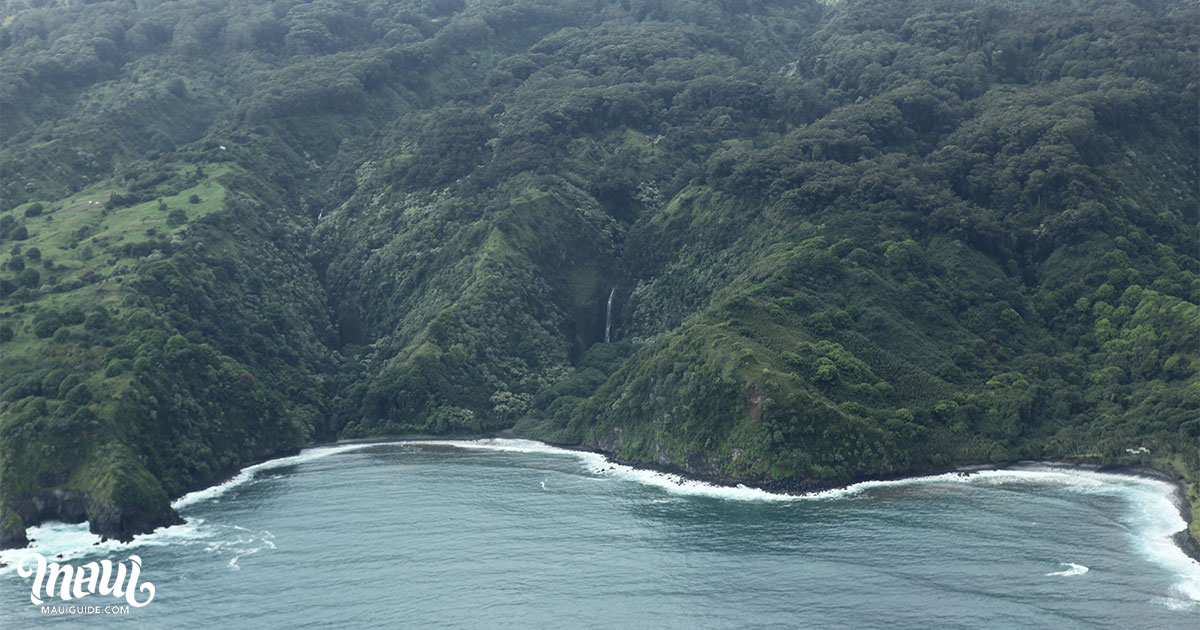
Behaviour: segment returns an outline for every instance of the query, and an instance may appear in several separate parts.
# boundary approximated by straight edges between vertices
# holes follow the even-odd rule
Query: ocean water
[[[1183,527],[1171,485],[1154,479],[1045,466],[862,484],[809,497],[786,497],[747,488],[718,487],[609,463],[599,455],[566,451],[519,439],[470,442],[408,442],[321,447],[246,469],[230,483],[182,497],[175,505],[189,523],[139,537],[132,544],[101,543],[81,525],[50,524],[32,529],[33,548],[0,553],[0,627],[257,628],[940,628],[1200,628],[1200,565],[1180,552],[1169,536]],[[45,613],[30,601],[32,577],[21,577],[16,566],[31,550],[77,567],[91,561],[141,559],[140,582],[154,585],[153,600],[122,614],[80,614],[125,602],[104,594],[44,602],[68,613]]]

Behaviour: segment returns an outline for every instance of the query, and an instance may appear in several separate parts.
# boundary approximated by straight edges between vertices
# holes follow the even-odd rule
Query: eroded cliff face
[[[9,504],[13,506],[16,518],[7,514],[0,518],[0,549],[25,547],[28,543],[25,530],[25,526],[51,520],[69,523],[77,523],[87,520],[89,499],[84,491],[57,489],[29,496],[14,497]]]
[[[97,501],[84,491],[56,489],[40,493],[12,498],[11,502],[20,521],[10,520],[12,525],[0,527],[0,549],[20,548],[30,544],[25,528],[49,521],[72,523],[89,522],[89,532],[101,536],[102,540],[113,539],[123,542],[130,542],[135,535],[149,533],[160,527],[182,524],[184,520],[170,508],[165,512],[148,512],[136,506]]]

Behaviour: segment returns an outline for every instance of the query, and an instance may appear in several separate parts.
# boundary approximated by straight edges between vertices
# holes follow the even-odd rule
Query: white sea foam
[[[211,551],[219,551],[231,545],[244,545],[261,539],[255,538],[208,542],[210,538],[219,535],[219,530],[202,527],[205,519],[193,518],[181,525],[161,528],[151,533],[136,536],[129,544],[113,540],[101,541],[100,536],[90,533],[88,523],[69,524],[49,522],[27,528],[27,536],[32,542],[25,548],[0,551],[0,575],[15,571],[20,558],[31,552],[39,553],[52,561],[68,562],[84,556],[125,557],[133,548],[198,543],[208,544]],[[368,447],[372,443],[356,443],[306,449],[298,455],[271,460],[244,468],[236,476],[222,484],[187,494],[175,500],[172,507],[186,514],[187,508],[206,501],[214,501],[231,490],[250,481],[261,471],[315,460],[331,455]],[[260,541],[274,548],[274,543],[267,538]],[[248,530],[233,525],[234,529]]]
[[[126,545],[115,540],[101,541],[100,536],[90,533],[88,523],[69,524],[50,522],[28,528],[27,535],[32,542],[27,548],[0,550],[0,575],[14,571],[18,562],[25,554],[33,552],[41,554],[50,561],[69,562],[84,556],[100,556],[124,559],[134,547],[166,546],[201,540],[208,535],[201,530],[204,519],[194,519],[184,524],[157,530],[153,533],[135,537],[134,541]]]
[[[1155,599],[1155,602],[1175,610],[1200,610],[1200,563],[1184,554],[1173,539],[1175,535],[1186,528],[1187,524],[1180,513],[1173,487],[1165,482],[1152,479],[1131,478],[1134,483],[1130,482],[1131,522],[1137,535],[1137,543],[1142,554],[1150,560],[1173,574],[1175,581],[1167,597]]]
[[[1060,563],[1060,565],[1069,568],[1059,571],[1052,572],[1044,574],[1047,576],[1073,576],[1085,574],[1090,569],[1086,566],[1074,563]]]
[[[594,455],[587,452],[570,450],[552,446],[538,441],[510,438],[482,438],[469,440],[402,440],[397,443],[412,446],[446,446],[466,449],[487,450],[508,452],[579,455]]]
[[[504,438],[485,439],[464,441],[413,441],[406,444],[417,446],[426,445],[448,446],[466,449],[488,450],[506,452],[566,455],[579,459],[586,470],[595,475],[628,480],[661,488],[674,494],[732,499],[737,500],[786,501],[801,498],[795,496],[768,492],[763,490],[744,486],[723,486],[690,479],[674,474],[635,468],[610,461],[602,454],[558,448],[534,441]]]
[[[749,501],[787,501],[828,500],[854,497],[875,489],[925,485],[966,484],[977,486],[1000,486],[1012,484],[1044,484],[1086,494],[1105,494],[1124,498],[1130,507],[1126,521],[1142,555],[1175,576],[1169,595],[1154,601],[1173,610],[1200,610],[1200,564],[1185,555],[1174,542],[1173,535],[1186,527],[1176,504],[1174,486],[1162,480],[1097,472],[1065,466],[1038,465],[996,470],[983,470],[965,474],[955,472],[890,481],[867,481],[840,488],[802,495],[779,494],[744,486],[721,486],[657,471],[639,469],[616,463],[597,453],[567,450],[528,440],[495,438],[474,440],[398,441],[409,446],[436,445],[467,449],[568,456],[576,458],[593,479],[619,479],[656,487],[681,498],[690,496]],[[235,554],[228,565],[236,570],[238,559],[266,548],[276,548],[269,532],[220,539],[228,528],[203,528],[203,519],[189,519],[188,523],[136,537],[128,546],[111,540],[103,542],[87,531],[87,524],[48,523],[30,528],[28,534],[35,542],[28,548],[0,552],[1,574],[13,570],[20,557],[33,550],[55,560],[60,553],[64,561],[90,554],[121,556],[134,547],[180,544],[206,544],[211,551],[229,550]],[[225,483],[180,497],[171,505],[182,512],[195,505],[214,500],[255,477],[260,471],[296,464],[376,445],[372,442],[311,448],[295,456],[282,458],[247,467]],[[1047,575],[1079,575],[1088,570],[1080,564],[1064,563],[1068,568]]]
[[[893,480],[876,480],[860,482],[843,487],[801,494],[776,493],[742,485],[728,486],[709,483],[670,473],[632,467],[614,462],[601,454],[560,448],[530,440],[503,438],[487,438],[472,440],[430,440],[401,442],[410,446],[433,445],[475,450],[572,456],[579,459],[587,471],[596,476],[621,479],[661,488],[673,494],[691,496],[704,496],[735,500],[766,501],[795,501],[833,499],[855,496],[873,489],[942,484],[967,484],[979,486],[996,486],[1018,483],[1038,483],[1069,487],[1078,492],[1116,492],[1115,482],[1122,479],[1135,483],[1165,484],[1148,479],[1094,472],[1082,469],[1047,465],[1026,466],[1018,468],[955,472]]]
[[[375,445],[371,443],[357,443],[318,447],[307,449],[296,455],[270,460],[241,469],[238,474],[229,480],[221,484],[186,494],[172,502],[172,507],[178,511],[201,502],[210,501],[251,480],[260,472],[265,470],[303,463],[336,454],[360,449]]]
[[[1168,596],[1156,599],[1156,603],[1178,610],[1200,609],[1200,563],[1188,557],[1174,542],[1173,536],[1186,527],[1176,503],[1174,486],[1163,480],[1127,475],[1098,472],[1072,466],[1037,464],[1001,469],[956,472],[886,481],[865,481],[845,487],[800,495],[779,494],[742,486],[720,486],[652,470],[638,469],[613,462],[600,454],[563,449],[528,440],[495,438],[465,441],[409,442],[414,445],[433,444],[469,449],[566,455],[578,458],[590,473],[601,478],[608,477],[632,481],[660,488],[672,494],[752,501],[790,501],[839,499],[853,497],[875,489],[928,485],[953,484],[992,487],[1035,484],[1052,486],[1083,494],[1100,494],[1123,497],[1130,507],[1128,523],[1142,556],[1173,574],[1175,581]],[[1058,576],[1081,575],[1089,570],[1083,565],[1064,563],[1070,568],[1047,574]]]

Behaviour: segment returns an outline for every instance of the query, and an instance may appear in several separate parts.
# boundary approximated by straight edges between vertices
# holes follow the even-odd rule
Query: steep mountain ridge
[[[1194,502],[1200,476],[1200,283],[1197,250],[1196,8],[1184,2],[844,2],[370,1],[240,3],[182,0],[155,4],[97,3],[74,8],[5,2],[0,37],[1,239],[0,544],[22,544],[24,527],[48,519],[89,520],[93,531],[120,538],[176,521],[169,499],[217,480],[248,462],[335,437],[475,433],[508,428],[545,441],[590,447],[627,461],[782,489],[812,488],[975,463],[1041,458],[1148,465],[1189,481]],[[610,294],[614,339],[603,343]]]

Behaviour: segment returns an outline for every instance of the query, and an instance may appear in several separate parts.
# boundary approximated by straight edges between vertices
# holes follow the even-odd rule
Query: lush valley
[[[0,44],[0,544],[23,544],[25,527],[48,519],[89,520],[94,532],[121,538],[178,520],[168,501],[252,462],[316,441],[394,435],[467,435],[506,429],[540,440],[601,450],[621,460],[780,489],[800,490],[972,464],[1041,459],[1147,466],[1188,481],[1193,506],[1200,505],[1200,232],[1197,8],[1189,2],[924,0],[920,2],[393,0],[103,2],[84,4],[5,0]]]

